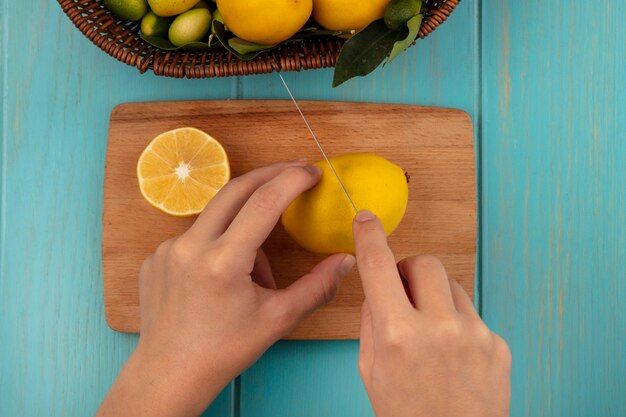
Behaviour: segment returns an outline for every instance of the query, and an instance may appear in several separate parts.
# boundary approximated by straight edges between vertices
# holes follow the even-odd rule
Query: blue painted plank
[[[335,90],[331,88],[332,70],[310,71],[299,73],[285,73],[285,77],[296,97],[302,99],[362,101],[432,105],[461,108],[476,116],[478,74],[477,69],[477,4],[464,1],[447,22],[430,37],[420,42],[392,64],[367,77],[350,81]],[[265,417],[286,416],[319,417],[369,416],[373,414],[357,372],[358,342],[354,341],[327,342],[281,342],[269,350],[261,360],[241,377],[241,417]],[[242,78],[241,82],[243,98],[288,98],[277,74]]]
[[[513,352],[513,379],[512,416],[626,416],[626,325],[624,319],[626,315],[626,168],[626,36],[625,32],[626,6],[621,0],[594,2],[500,0],[483,3],[483,184],[482,194],[483,250],[483,311],[486,321],[509,341]]]
[[[0,416],[29,416],[48,415],[81,416],[93,414],[125,360],[137,343],[137,337],[112,332],[104,321],[101,275],[101,215],[103,172],[109,113],[116,104],[127,101],[216,98],[230,98],[236,94],[236,83],[231,79],[198,81],[161,79],[148,74],[141,76],[136,70],[118,62],[99,50],[78,32],[54,1],[39,0],[26,3],[16,0],[2,0],[2,9],[3,114],[2,139],[2,222],[0,299]],[[206,416],[229,416],[232,410],[232,393],[230,387],[208,412]]]
[[[240,416],[293,416],[304,417],[357,416],[374,416],[357,371],[357,342],[351,341],[318,342],[302,341],[282,341],[269,350],[258,362],[255,366],[241,377],[241,387]]]

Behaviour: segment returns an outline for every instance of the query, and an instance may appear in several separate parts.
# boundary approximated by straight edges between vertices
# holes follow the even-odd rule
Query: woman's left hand
[[[143,264],[139,278],[141,325],[139,343],[101,407],[98,415],[132,415],[136,416],[199,415],[226,385],[232,379],[244,371],[276,341],[290,332],[306,315],[334,298],[341,278],[354,266],[355,258],[346,254],[333,255],[320,262],[311,272],[284,289],[277,289],[269,263],[261,247],[286,208],[296,197],[319,182],[321,171],[300,160],[261,168],[234,179],[217,194],[189,230],[177,238],[164,242]]]

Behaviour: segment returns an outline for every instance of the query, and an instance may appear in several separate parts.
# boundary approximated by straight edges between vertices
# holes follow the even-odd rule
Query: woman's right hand
[[[397,265],[380,222],[371,212],[362,211],[357,214],[354,223],[357,262],[366,298],[362,308],[361,339],[359,358],[359,371],[377,417],[420,417],[424,416],[451,417],[503,417],[509,414],[511,354],[505,341],[491,331],[482,321],[468,296],[458,283],[449,279],[441,262],[433,256],[418,256],[405,259]],[[414,305],[403,288],[402,278],[408,282]]]

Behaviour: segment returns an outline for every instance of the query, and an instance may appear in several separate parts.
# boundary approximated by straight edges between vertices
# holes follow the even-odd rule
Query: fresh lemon
[[[121,19],[134,22],[140,20],[148,11],[148,4],[146,0],[103,0],[103,4],[115,15]]]
[[[312,252],[328,254],[341,252],[354,253],[354,243],[352,229],[352,223],[355,213],[353,208],[327,163],[322,161],[313,164],[323,169],[322,178],[318,184],[298,197],[287,209],[281,219],[285,229],[293,239],[305,249]],[[332,164],[358,210],[367,209],[377,215],[382,222],[387,236],[394,231],[404,216],[408,200],[408,187],[406,173],[398,166],[379,156],[372,154],[349,154],[330,158]]]
[[[363,29],[372,22],[383,17],[386,7],[390,0],[313,0],[313,18],[323,27],[329,30],[339,31],[340,30],[354,30],[359,31]]]
[[[269,45],[281,42],[288,39],[301,29],[310,17],[312,9],[312,0],[217,0],[217,7],[227,26],[237,37],[255,43]]]
[[[137,174],[140,190],[144,198],[153,206],[168,214],[179,216],[188,216],[200,213],[206,205],[230,179],[230,167],[226,152],[218,141],[206,133],[194,128],[187,127],[166,132],[154,138],[141,155],[137,165]]]
[[[150,7],[155,14],[164,17],[177,15],[189,10],[197,4],[200,0],[148,0]]]
[[[169,28],[169,39],[172,44],[179,47],[192,42],[197,42],[206,38],[210,28],[212,16],[208,8],[194,8],[177,16]]]
[[[168,17],[162,17],[155,14],[150,10],[141,20],[141,33],[147,36],[166,36],[168,32],[172,19]]]
[[[384,21],[388,28],[392,30],[398,30],[406,26],[407,21],[418,14],[419,14],[422,4],[422,0],[391,0],[384,13]]]

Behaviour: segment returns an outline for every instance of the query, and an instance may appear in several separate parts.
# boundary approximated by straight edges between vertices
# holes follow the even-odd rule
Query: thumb
[[[356,260],[353,255],[345,254],[335,254],[327,258],[315,266],[310,272],[299,279],[281,292],[281,302],[286,304],[286,308],[292,315],[297,322],[316,309],[332,301],[338,291],[340,280],[345,277],[355,264]]]

